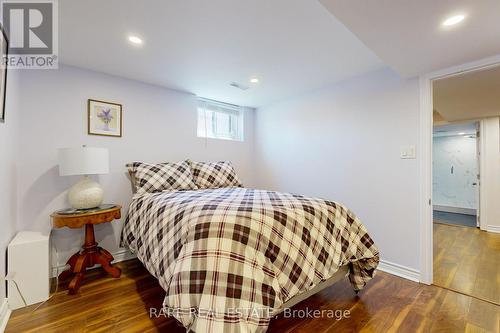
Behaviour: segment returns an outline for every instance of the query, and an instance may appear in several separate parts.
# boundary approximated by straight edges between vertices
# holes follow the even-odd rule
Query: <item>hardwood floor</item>
[[[316,309],[349,310],[351,317],[338,320],[332,318],[310,319],[290,319],[280,316],[272,321],[268,332],[409,332],[500,332],[500,307],[483,301],[434,286],[427,286],[396,277],[379,271],[374,279],[357,297],[346,280],[341,281],[295,306],[294,309]],[[104,276],[100,268],[89,273],[77,295],[67,295],[65,285],[61,285],[59,291],[47,302],[33,313],[34,306],[14,311],[5,332],[186,332],[174,319],[162,317],[156,318],[149,318],[149,308],[160,308],[164,297],[164,292],[153,277],[145,270],[138,260],[131,260],[117,265],[123,269],[122,276],[119,280]]]
[[[440,286],[459,291],[466,294],[500,304],[500,234],[485,232],[475,228],[455,226],[434,223],[434,284]]]

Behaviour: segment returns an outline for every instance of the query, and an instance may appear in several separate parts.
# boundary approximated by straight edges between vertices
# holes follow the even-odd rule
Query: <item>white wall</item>
[[[0,143],[1,147],[0,152],[0,277],[4,277],[6,270],[6,247],[14,235],[17,230],[17,217],[16,210],[17,201],[16,193],[17,189],[16,172],[17,141],[19,137],[19,72],[15,70],[8,71],[6,98],[6,119],[5,123],[0,123]],[[5,282],[0,283],[0,307],[5,297]]]
[[[381,70],[311,93],[258,109],[256,113],[256,147],[260,187],[317,196],[343,203],[357,214],[369,230],[380,250],[382,259],[417,270],[419,269],[419,242],[418,199],[419,186],[418,159],[399,159],[401,146],[418,143],[419,86],[417,80],[403,80],[390,70]]]
[[[17,152],[17,186],[11,185],[12,191],[17,192],[17,200],[8,204],[12,207],[17,203],[17,211],[11,208],[12,222],[17,216],[20,226],[12,229],[51,231],[49,215],[52,211],[67,206],[66,191],[79,177],[59,177],[57,169],[57,148],[84,144],[109,148],[111,174],[97,177],[105,189],[106,201],[124,205],[123,216],[130,200],[131,192],[124,164],[135,159],[154,162],[179,160],[189,158],[200,160],[232,159],[245,185],[317,196],[344,203],[359,216],[380,248],[383,260],[419,270],[419,246],[418,195],[419,183],[418,160],[403,160],[399,158],[401,146],[418,143],[419,84],[417,80],[404,80],[390,70],[381,70],[259,109],[246,111],[245,142],[209,140],[205,147],[205,141],[196,137],[196,103],[191,95],[116,77],[63,65],[59,71],[25,71],[21,73],[22,97],[19,136],[12,149]],[[88,136],[86,132],[87,118],[86,102],[89,97],[123,103],[123,138]],[[63,264],[69,255],[78,250],[83,240],[83,230],[58,229],[53,231],[53,238],[61,254],[59,264]],[[102,246],[113,252],[121,250],[117,247],[123,220],[96,226],[96,236]],[[7,175],[2,173],[2,184],[15,179],[13,172]]]
[[[477,159],[477,143],[475,137],[471,138],[469,136],[458,135],[454,136],[435,136],[433,139],[433,199],[434,205],[457,208],[476,209],[477,205],[476,199],[478,187],[472,184],[477,183],[478,166]]]
[[[50,212],[67,206],[66,191],[79,177],[59,177],[57,163],[57,148],[84,145],[110,148],[110,174],[97,177],[105,191],[105,201],[120,204],[125,208],[121,212],[124,217],[131,197],[130,183],[126,176],[125,163],[132,161],[154,162],[175,161],[190,158],[196,160],[231,160],[244,183],[253,186],[253,110],[245,110],[245,142],[210,140],[206,146],[204,140],[196,137],[196,102],[194,96],[146,84],[63,65],[59,70],[33,71],[24,71],[21,78],[23,97],[22,101],[21,136],[19,141],[18,166],[19,183],[18,198],[18,215],[22,229],[43,231],[47,233],[51,230]],[[123,104],[123,138],[118,138],[87,135],[87,98],[117,102]],[[64,264],[69,255],[78,250],[82,243],[83,229],[72,230],[64,228],[53,230],[53,239],[60,253],[59,264]],[[118,245],[123,219],[118,222],[99,225],[95,227],[97,241],[112,253],[119,250]]]
[[[481,228],[493,232],[500,233],[500,142],[500,117],[493,117],[481,120],[480,124],[481,142],[481,153],[480,172],[481,176],[480,199],[480,210]]]

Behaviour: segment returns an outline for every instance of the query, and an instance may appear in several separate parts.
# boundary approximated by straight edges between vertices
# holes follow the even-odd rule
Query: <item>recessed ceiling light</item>
[[[459,135],[464,135],[465,133],[464,132],[460,132],[460,133],[457,134]]]
[[[250,81],[252,83],[258,83],[259,81],[259,79],[257,78],[251,78]]]
[[[444,26],[452,26],[457,24],[461,22],[465,19],[465,15],[460,14],[462,15],[455,15],[448,18],[441,24]]]
[[[130,35],[129,37],[128,35],[128,40],[132,43],[136,45],[141,45],[143,42],[144,41],[140,38],[136,36],[132,35]]]

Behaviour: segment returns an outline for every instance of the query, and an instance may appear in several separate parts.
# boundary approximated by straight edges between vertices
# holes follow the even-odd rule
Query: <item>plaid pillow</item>
[[[187,161],[190,165],[194,181],[197,187],[201,189],[205,189],[229,187],[243,187],[242,183],[240,182],[230,161],[210,162],[194,162],[189,160]]]
[[[193,178],[189,164],[185,161],[182,162],[172,163],[151,164],[139,162],[135,162],[126,165],[130,172],[134,173],[135,185],[137,189],[137,193],[150,193],[175,190],[192,190],[197,188],[193,180]]]

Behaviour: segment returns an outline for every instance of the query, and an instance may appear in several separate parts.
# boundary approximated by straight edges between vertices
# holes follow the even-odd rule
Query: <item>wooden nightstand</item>
[[[78,228],[85,226],[85,243],[80,251],[71,256],[67,263],[71,268],[63,272],[59,276],[59,280],[64,280],[72,276],[72,278],[69,284],[69,294],[76,294],[79,288],[87,268],[97,264],[101,264],[104,270],[109,273],[112,277],[117,278],[122,274],[120,269],[111,265],[111,263],[114,259],[112,255],[106,250],[97,246],[94,234],[94,224],[97,224],[110,222],[121,217],[121,206],[117,205],[103,205],[97,208],[85,211],[68,209],[55,212],[51,215],[54,227],[59,228],[63,227]]]

